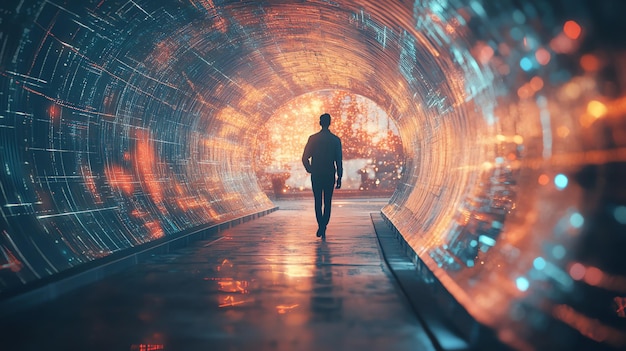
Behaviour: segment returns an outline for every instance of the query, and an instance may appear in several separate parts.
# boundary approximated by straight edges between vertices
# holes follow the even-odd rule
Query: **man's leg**
[[[322,237],[325,238],[325,231],[330,219],[331,210],[332,206],[331,207],[332,198],[334,187],[334,177],[330,178],[324,179],[323,188],[323,200],[324,204],[323,215]]]
[[[314,196],[314,203],[316,218],[318,224],[318,228],[317,235],[318,237],[322,235],[322,227],[324,226],[323,222],[322,201],[322,196],[323,188],[320,183],[319,179],[313,177],[311,178],[312,184],[312,188]]]
[[[329,223],[331,212],[331,205],[334,187],[334,184],[330,183],[326,183],[324,188],[323,190],[324,196],[323,203],[324,201],[323,221],[325,222],[323,222],[325,226]]]

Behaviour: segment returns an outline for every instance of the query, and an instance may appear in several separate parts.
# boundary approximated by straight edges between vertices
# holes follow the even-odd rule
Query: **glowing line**
[[[93,33],[94,31],[95,33],[95,30],[85,25],[80,22],[73,19],[71,20],[80,26],[84,28],[85,28]]]
[[[98,209],[87,210],[77,211],[62,213],[47,215],[40,215],[35,218],[39,219],[42,219],[61,216],[73,215],[87,213],[98,212],[102,211],[118,209],[120,207],[116,206],[111,207]]]
[[[59,41],[63,46],[68,47],[74,50],[79,51],[79,49],[71,45],[60,40]]]
[[[45,260],[51,268],[53,270],[57,273],[60,271],[52,264],[44,253],[39,247],[35,241],[31,236],[30,240],[33,245],[39,253],[41,257]]]
[[[29,150],[43,151],[54,152],[65,152],[78,153],[82,153],[95,154],[96,152],[91,151],[72,150],[58,149],[46,148],[30,147]]]
[[[162,81],[152,77],[140,71],[124,62],[117,58],[115,58],[115,62],[116,61],[127,67],[137,73],[148,79],[153,80],[153,81],[168,87],[178,91],[180,91],[180,89],[172,84],[167,82]]]
[[[204,245],[203,246],[203,247],[207,247],[213,244],[226,238],[227,237],[221,237],[208,243]]]
[[[208,65],[221,75],[226,79],[235,85],[240,88],[242,88],[241,86],[225,74],[214,66],[213,64],[209,62],[198,54],[197,52],[193,51],[191,52],[202,61]]]
[[[29,75],[26,75],[11,71],[5,71],[5,72],[15,76],[31,79],[42,83],[46,84],[49,83],[45,80],[39,78],[33,77]]]
[[[143,12],[151,18],[154,19],[154,17],[153,17],[141,7],[136,3],[132,0],[128,0]]]

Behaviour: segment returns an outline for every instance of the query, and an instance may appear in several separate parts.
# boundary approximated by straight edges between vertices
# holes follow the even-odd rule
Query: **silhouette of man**
[[[317,236],[325,240],[326,228],[330,219],[333,188],[340,189],[343,174],[342,159],[342,148],[340,138],[330,132],[329,127],[331,120],[330,114],[325,113],[320,116],[320,121],[321,131],[310,136],[303,152],[302,161],[307,172],[311,174],[312,188],[315,201],[315,212],[318,225]]]

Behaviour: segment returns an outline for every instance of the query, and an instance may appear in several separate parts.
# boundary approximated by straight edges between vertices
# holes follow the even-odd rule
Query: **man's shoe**
[[[326,234],[326,226],[323,226],[321,230],[321,236],[322,240],[325,240]]]
[[[321,237],[322,235],[322,229],[320,228],[318,228],[316,235],[317,237]]]

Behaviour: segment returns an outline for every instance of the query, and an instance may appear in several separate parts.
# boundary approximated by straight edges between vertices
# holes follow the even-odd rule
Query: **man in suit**
[[[331,120],[330,114],[325,113],[320,116],[320,121],[321,131],[310,136],[303,152],[302,161],[307,172],[311,174],[312,188],[315,200],[315,212],[318,225],[317,236],[325,239],[326,230],[330,217],[333,188],[340,189],[343,174],[342,157],[342,147],[340,138],[330,132],[329,127]]]

